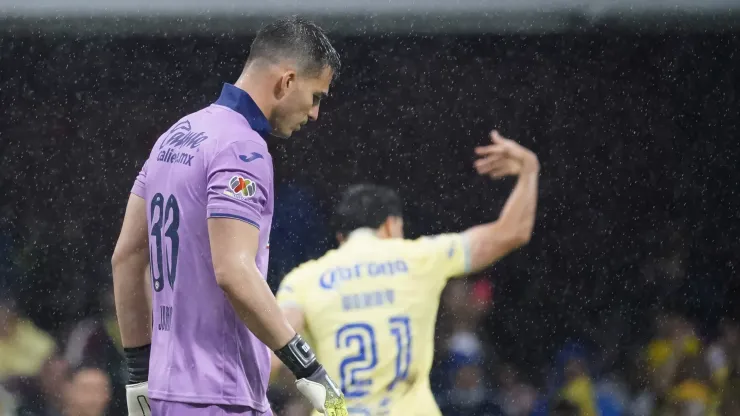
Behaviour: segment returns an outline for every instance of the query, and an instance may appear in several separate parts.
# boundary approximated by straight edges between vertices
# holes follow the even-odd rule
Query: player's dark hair
[[[344,191],[334,213],[333,224],[336,232],[345,235],[359,228],[370,228],[375,229],[379,227],[390,217],[402,217],[403,207],[402,201],[395,191],[387,187],[371,184],[360,184],[352,186]]]
[[[293,17],[285,19],[281,19],[267,25],[259,30],[251,46],[247,65],[256,60],[263,59],[272,62],[277,62],[282,59],[295,59],[304,73],[313,76],[318,76],[327,66],[331,68],[335,78],[341,69],[341,64],[339,56],[323,30],[313,22],[297,17]]]

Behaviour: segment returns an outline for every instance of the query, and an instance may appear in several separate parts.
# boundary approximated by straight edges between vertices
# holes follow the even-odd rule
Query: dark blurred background
[[[328,220],[339,192],[350,184],[368,180],[398,188],[404,201],[408,237],[460,230],[496,218],[513,182],[492,183],[477,176],[472,167],[474,146],[485,143],[492,127],[537,152],[542,166],[538,219],[532,243],[483,274],[450,285],[445,293],[438,325],[438,362],[431,380],[445,415],[610,414],[740,415],[735,387],[740,341],[737,267],[740,196],[738,192],[740,31],[680,30],[644,33],[602,26],[561,34],[462,34],[334,36],[344,67],[317,123],[296,138],[270,141],[278,180],[269,281],[274,289],[288,270],[336,245]],[[223,82],[233,82],[241,71],[251,39],[249,34],[85,34],[6,31],[0,35],[0,171],[0,385],[0,415],[14,404],[18,415],[74,415],[80,402],[97,400],[101,413],[124,415],[120,349],[111,303],[110,259],[132,182],[158,136],[177,119],[214,101]],[[305,415],[283,379],[271,393],[278,415]]]

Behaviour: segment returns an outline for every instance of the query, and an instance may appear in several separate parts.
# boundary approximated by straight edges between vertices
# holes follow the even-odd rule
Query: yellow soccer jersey
[[[465,274],[470,268],[469,251],[463,234],[447,234],[415,240],[393,239],[378,239],[370,230],[358,230],[338,249],[330,251],[318,260],[307,262],[289,273],[282,282],[277,297],[282,307],[299,307],[305,315],[305,335],[329,374],[341,387],[346,397],[350,414],[364,416],[394,415],[413,416],[434,416],[440,414],[429,385],[429,375],[433,360],[434,331],[440,295],[448,279]]]

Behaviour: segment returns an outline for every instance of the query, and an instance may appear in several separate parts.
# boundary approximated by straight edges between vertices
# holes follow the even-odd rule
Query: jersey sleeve
[[[305,266],[300,266],[286,275],[280,284],[276,296],[278,303],[281,307],[290,307],[304,310],[305,304],[305,296],[306,291],[304,287],[306,281],[305,274]]]
[[[145,199],[146,178],[147,176],[148,160],[147,160],[137,176],[132,187],[131,192],[132,193],[140,197]]]
[[[268,200],[269,193],[272,188],[272,167],[265,149],[249,141],[233,142],[218,152],[213,158],[207,168],[207,218],[231,218],[247,222],[259,229],[263,210]]]
[[[463,233],[450,233],[427,237],[423,237],[418,239],[413,242],[416,255],[413,257],[419,260],[421,267],[425,272],[425,276],[433,276],[438,279],[445,281],[450,278],[463,276],[471,271],[469,242]]]

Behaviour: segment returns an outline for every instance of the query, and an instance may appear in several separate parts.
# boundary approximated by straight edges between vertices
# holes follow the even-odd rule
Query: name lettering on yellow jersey
[[[392,277],[398,274],[404,274],[408,273],[408,268],[407,263],[403,260],[392,261],[379,263],[372,262],[366,263],[360,263],[347,267],[338,267],[328,270],[321,274],[319,281],[319,285],[324,289],[329,290],[336,289],[341,282],[346,282],[359,279],[366,277],[379,277],[383,276]]]
[[[343,310],[346,311],[392,305],[395,301],[395,294],[394,290],[389,289],[379,291],[351,294],[342,296],[342,302]]]

